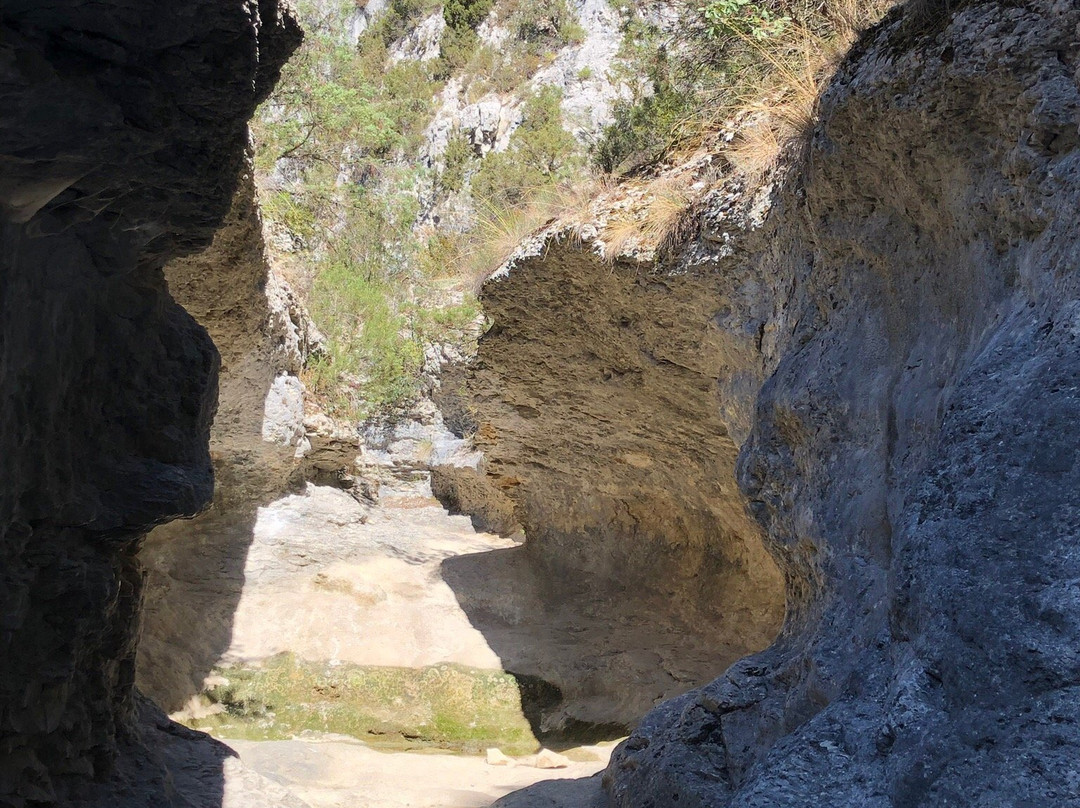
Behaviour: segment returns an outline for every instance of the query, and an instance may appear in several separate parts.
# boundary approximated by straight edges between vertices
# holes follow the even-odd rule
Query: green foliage
[[[759,40],[774,38],[783,34],[791,24],[791,17],[787,15],[779,15],[752,0],[713,0],[697,9],[704,22],[706,35],[713,39],[719,39],[725,36],[748,37]]]
[[[559,45],[581,41],[584,37],[584,32],[565,0],[512,0],[507,17],[507,25],[520,41],[532,43],[545,43],[549,45]]]
[[[292,233],[304,240],[309,241],[315,237],[317,231],[315,214],[306,206],[300,203],[289,193],[281,191],[261,197],[260,202],[263,215],[271,221],[281,223]]]
[[[439,6],[437,0],[391,0],[387,7],[373,22],[365,32],[365,38],[379,40],[384,46],[388,46],[408,33],[409,29],[425,15],[430,13]]]
[[[639,164],[649,163],[666,149],[678,125],[691,111],[692,96],[677,90],[669,84],[657,85],[655,92],[636,103],[618,101],[613,110],[615,121],[605,129],[594,149],[594,159],[598,167],[608,173],[635,168]]]
[[[439,178],[440,189],[447,193],[459,192],[464,186],[465,182],[466,169],[474,155],[472,146],[464,136],[459,134],[449,140],[444,155],[445,167]]]
[[[644,74],[648,85],[632,97],[616,102],[613,109],[614,122],[606,128],[592,150],[593,160],[598,167],[609,173],[630,168],[637,164],[649,162],[669,146],[681,123],[694,114],[697,98],[693,80],[680,73],[681,62],[670,57],[667,42],[662,39],[660,31],[649,24],[633,21],[624,28],[623,56],[630,66],[631,80]],[[703,77],[715,78],[715,73],[702,63],[699,70]]]
[[[366,157],[387,158],[411,147],[431,109],[433,96],[438,84],[417,64],[401,64],[384,71],[385,47],[375,33],[368,33],[359,50],[344,46],[337,40],[332,21],[309,30],[305,45],[283,69],[281,81],[254,124],[259,169],[268,170],[283,156],[303,162],[308,174],[325,174],[339,162],[346,147],[355,159]]]
[[[492,10],[493,0],[446,0],[443,7],[443,16],[448,28],[458,31],[467,29],[475,31]]]
[[[823,64],[812,55],[841,50],[856,30],[881,16],[892,0],[709,0],[691,8],[687,23],[675,39],[668,39],[656,28],[632,16],[624,25],[622,56],[627,84],[634,87],[636,78],[647,77],[643,91],[614,107],[615,124],[607,128],[593,148],[593,160],[604,171],[621,173],[652,162],[717,128],[718,124],[771,91],[784,95],[786,86],[803,95],[816,86],[815,70]],[[811,108],[813,99],[802,98],[800,105]]]
[[[337,414],[360,417],[379,409],[398,406],[411,397],[423,360],[422,334],[415,330],[404,277],[408,274],[407,259],[413,243],[412,230],[417,204],[410,190],[415,175],[405,171],[398,176],[384,176],[382,188],[372,190],[356,185],[339,199],[334,214],[343,219],[318,260],[308,303],[313,317],[327,335],[328,351],[309,371],[308,383]]]
[[[558,88],[547,86],[525,99],[522,123],[515,132],[506,152],[490,155],[483,161],[472,182],[473,193],[483,204],[499,206],[521,205],[531,194],[546,186],[555,184],[583,166],[583,161],[578,143],[562,126],[560,105],[561,92]]]
[[[443,18],[447,25],[440,42],[439,77],[446,78],[465,67],[478,46],[479,39],[475,32],[479,25],[487,18],[493,6],[494,0],[446,0],[443,6]]]
[[[305,381],[335,414],[352,419],[404,405],[415,393],[426,341],[467,340],[466,327],[475,316],[466,303],[435,315],[425,300],[445,300],[443,292],[426,287],[418,266],[426,245],[413,233],[418,205],[415,188],[423,172],[406,167],[417,151],[434,111],[434,98],[442,87],[435,64],[406,60],[390,65],[387,46],[438,5],[431,0],[395,0],[352,48],[342,44],[339,37],[352,4],[343,0],[339,8],[319,16],[313,5],[301,9],[308,35],[304,45],[283,71],[283,79],[254,122],[257,169],[267,174],[281,159],[290,179],[289,189],[261,195],[264,217],[299,237],[301,252],[296,256],[311,277],[307,304],[327,339],[327,352],[308,368]],[[453,167],[459,174],[442,179],[464,184],[464,161]]]
[[[469,63],[479,44],[479,36],[470,28],[456,28],[448,27],[444,30],[440,44],[440,54],[437,74],[440,78],[445,80],[451,75],[459,71]]]

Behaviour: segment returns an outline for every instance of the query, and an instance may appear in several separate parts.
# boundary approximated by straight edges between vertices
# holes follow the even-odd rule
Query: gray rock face
[[[203,329],[170,298],[160,269],[168,258],[202,248],[226,212],[245,156],[247,120],[300,35],[274,2],[184,2],[164,14],[152,4],[12,1],[0,8],[0,243],[0,379],[6,398],[0,413],[0,796],[2,805],[72,801],[84,782],[107,779],[120,747],[139,748],[132,721],[135,637],[142,579],[133,555],[141,537],[154,524],[198,511],[210,497],[212,480],[206,441],[215,401],[218,355]]]
[[[533,556],[561,582],[588,575],[632,586],[638,598],[663,581],[673,602],[735,615],[739,605],[769,603],[762,541],[785,579],[787,615],[773,646],[732,666],[721,678],[653,710],[618,750],[604,780],[619,808],[821,806],[858,808],[1080,804],[1077,769],[1080,614],[1075,557],[1080,525],[1073,502],[1080,476],[1074,430],[1080,360],[1077,211],[1080,200],[1080,99],[1077,64],[1080,6],[1040,0],[1026,4],[968,3],[953,16],[922,3],[918,15],[895,15],[862,39],[826,94],[807,158],[756,200],[719,192],[703,215],[699,234],[659,267],[600,264],[590,252],[549,238],[545,253],[519,259],[485,286],[485,307],[494,321],[468,382],[491,480],[513,498]]]
[[[617,754],[606,778],[616,806],[972,806],[1080,804],[1077,769],[1080,614],[1075,549],[1080,533],[1074,498],[1080,478],[1074,429],[1080,360],[1075,212],[1080,201],[1080,107],[1076,57],[1080,8],[1072,2],[1034,2],[1017,7],[989,2],[969,4],[951,20],[893,19],[864,39],[827,92],[805,169],[791,177],[765,227],[767,249],[751,248],[739,260],[757,274],[770,315],[759,361],[769,373],[752,406],[753,428],[739,455],[739,483],[788,581],[788,620],[779,641],[764,653],[738,663],[717,681],[655,710]],[[736,308],[727,328],[756,322]]]

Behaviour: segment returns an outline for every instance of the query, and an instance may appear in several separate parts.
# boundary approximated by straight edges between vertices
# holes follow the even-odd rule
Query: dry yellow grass
[[[731,119],[745,122],[732,144],[722,148],[729,163],[754,183],[764,178],[784,151],[806,142],[816,122],[817,103],[827,77],[864,27],[880,18],[897,0],[825,0],[824,5],[813,3],[818,22],[828,20],[816,30],[793,21],[781,35],[763,40],[744,35],[742,44],[756,55],[746,75],[737,77],[733,83],[747,88],[745,96],[726,106],[717,107],[712,116],[692,115],[677,128],[678,153],[670,156],[677,162],[704,148],[715,150],[715,134]],[[453,237],[442,259],[453,274],[476,290],[527,238],[554,224],[579,235],[581,227],[593,219],[589,204],[615,180],[590,177],[583,181],[535,191],[524,205],[510,207],[482,206],[470,231]],[[653,180],[646,188],[645,201],[611,217],[601,235],[609,261],[633,249],[654,250],[676,230],[694,199],[685,177],[668,177]]]
[[[555,226],[566,228],[573,235],[578,235],[583,224],[590,218],[589,207],[591,202],[603,188],[602,182],[590,176],[579,182],[538,189],[529,194],[525,204],[511,207],[482,203],[476,213],[472,226],[466,232],[444,239],[436,260],[447,274],[456,277],[475,291],[496,270],[505,263],[524,241],[545,228]]]
[[[645,250],[655,249],[678,223],[682,214],[692,202],[692,196],[684,177],[665,177],[652,182],[647,188],[648,199],[644,205],[632,208],[621,215],[614,217],[609,221],[602,234],[605,247],[605,257],[610,261],[636,247]]]
[[[861,3],[856,0],[830,0],[825,11],[831,22],[828,35],[823,35],[801,25],[791,24],[784,35],[773,40],[758,40],[744,36],[744,44],[756,53],[768,70],[765,78],[757,86],[753,97],[747,98],[738,112],[747,122],[725,154],[729,162],[752,181],[759,181],[776,162],[785,149],[805,143],[816,122],[817,103],[827,78],[864,28],[885,14],[896,0]]]

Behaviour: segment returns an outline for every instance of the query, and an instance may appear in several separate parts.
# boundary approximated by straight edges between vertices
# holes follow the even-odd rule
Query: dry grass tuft
[[[445,238],[437,259],[443,274],[456,277],[475,292],[528,239],[546,228],[556,226],[568,229],[572,235],[580,238],[581,229],[590,217],[589,205],[603,188],[600,181],[588,178],[580,182],[535,189],[528,195],[525,204],[506,206],[489,202],[480,204],[471,227],[467,231]]]
[[[829,0],[824,11],[830,22],[827,33],[821,33],[799,24],[791,24],[783,36],[769,40],[757,40],[743,36],[743,44],[757,55],[767,70],[766,75],[758,82],[752,97],[746,99],[736,114],[748,121],[725,154],[729,162],[752,182],[760,181],[776,163],[780,155],[789,149],[802,147],[807,143],[817,121],[817,105],[826,80],[865,27],[883,16],[893,4],[894,0],[865,3],[854,0]]]
[[[635,249],[654,251],[667,237],[678,224],[683,214],[693,201],[685,177],[665,177],[652,182],[647,188],[648,201],[643,205],[634,207],[609,221],[601,236],[605,246],[605,257],[610,263],[618,256]]]

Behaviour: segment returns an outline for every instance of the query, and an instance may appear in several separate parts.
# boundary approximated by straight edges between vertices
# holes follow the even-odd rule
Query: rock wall
[[[563,583],[586,573],[647,591],[670,587],[670,600],[725,611],[771,590],[758,536],[786,580],[787,619],[773,646],[732,666],[721,678],[653,710],[617,752],[604,782],[619,807],[700,806],[904,806],[1080,805],[1072,751],[1077,743],[1080,618],[1074,548],[1080,533],[1072,497],[1080,478],[1074,427],[1080,367],[1075,213],[1080,196],[1079,8],[1075,2],[1024,2],[917,3],[863,36],[827,91],[808,147],[752,199],[734,185],[713,194],[699,213],[696,235],[659,267],[601,266],[591,250],[550,238],[536,257],[518,260],[485,287],[485,306],[494,320],[470,382],[491,481],[513,497],[535,559]],[[711,586],[696,589],[689,571],[712,570]]]
[[[1080,626],[1075,549],[1080,527],[1073,502],[1080,471],[1076,462],[1078,245],[1074,213],[1080,200],[1078,49],[1080,7],[1070,1],[1024,3],[969,3],[952,16],[942,4],[919,4],[865,36],[826,93],[804,167],[789,178],[764,229],[766,249],[747,244],[739,262],[759,278],[761,293],[775,312],[764,324],[761,362],[769,373],[752,406],[753,427],[739,454],[738,481],[788,581],[788,620],[780,640],[766,652],[738,663],[716,682],[657,709],[619,750],[606,778],[618,806],[906,806],[1080,805],[1072,751],[1078,740],[1076,649]],[[757,326],[739,309],[733,326]]]
[[[780,574],[764,551],[757,526],[748,517],[734,479],[737,432],[746,426],[726,420],[720,406],[722,385],[754,387],[758,371],[751,360],[758,335],[750,330],[734,334],[717,326],[717,302],[740,295],[736,278],[711,272],[690,280],[628,262],[610,268],[599,256],[564,239],[546,243],[543,253],[522,259],[487,283],[482,302],[494,325],[483,338],[467,384],[477,423],[475,442],[484,452],[488,478],[515,503],[535,562],[547,568],[553,585],[605,589],[639,598],[655,597],[667,610],[684,610],[687,617],[709,614],[730,623],[731,633],[742,632],[737,655],[770,642],[783,618]]]
[[[735,456],[749,426],[730,395],[749,397],[761,382],[760,328],[726,328],[733,311],[752,308],[762,321],[771,315],[753,274],[731,263],[689,275],[629,260],[610,265],[588,246],[557,234],[486,282],[482,300],[493,325],[482,339],[464,385],[489,494],[461,469],[436,469],[436,480],[465,507],[484,516],[501,502],[508,502],[528,537],[516,562],[540,588],[552,614],[564,609],[615,625],[632,624],[646,645],[628,645],[619,668],[633,669],[641,691],[622,674],[605,669],[603,657],[567,670],[555,648],[548,662],[528,671],[559,686],[568,719],[632,727],[652,705],[710,679],[740,657],[765,647],[780,631],[785,603],[780,571],[763,547],[761,530],[749,516],[735,480]],[[492,635],[507,664],[514,664],[515,648],[502,649]],[[665,671],[676,680],[660,684],[655,671]],[[499,586],[493,569],[488,586]],[[458,596],[468,605],[468,590]]]
[[[247,144],[246,121],[300,35],[275,2],[184,2],[162,9],[141,3],[9,0],[0,11],[0,242],[0,373],[6,401],[0,411],[0,616],[0,804],[70,802],[85,783],[107,779],[122,746],[133,756],[140,743],[133,729],[134,661],[142,578],[134,555],[141,538],[153,525],[200,510],[213,487],[207,439],[215,401],[218,355],[204,330],[170,298],[160,269],[167,259],[205,247],[228,208]]]
[[[195,519],[170,523],[154,530],[143,544],[138,558],[149,573],[137,670],[137,687],[166,711],[178,711],[191,696],[202,691],[202,682],[229,643],[233,616],[244,581],[244,563],[252,538],[257,509],[303,481],[307,467],[302,457],[311,449],[304,424],[304,388],[297,377],[309,353],[318,347],[319,336],[288,286],[271,272],[266,256],[252,175],[245,171],[228,214],[208,250],[170,262],[164,269],[172,296],[208,330],[221,355],[218,407],[209,441],[216,482],[212,507]]]

